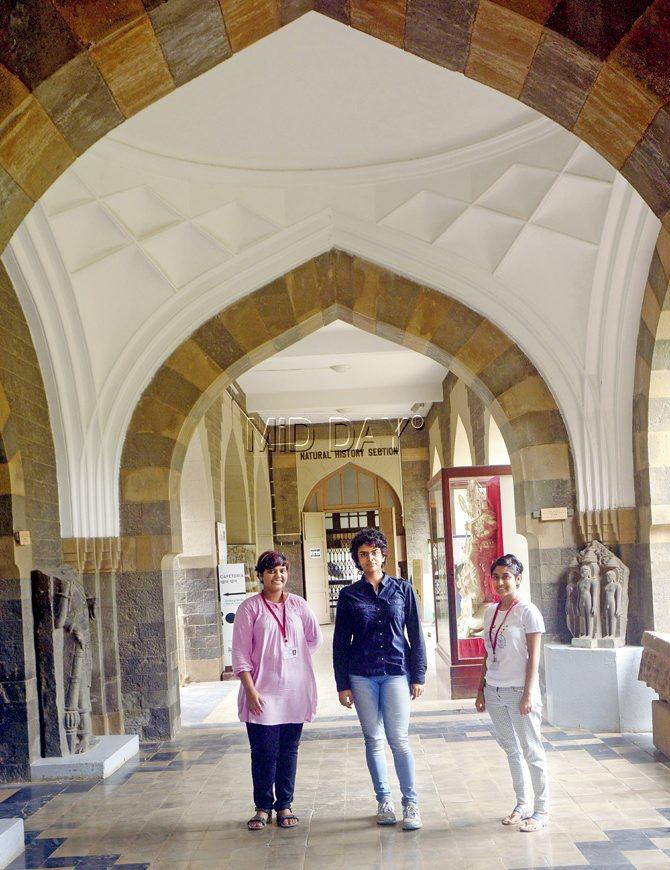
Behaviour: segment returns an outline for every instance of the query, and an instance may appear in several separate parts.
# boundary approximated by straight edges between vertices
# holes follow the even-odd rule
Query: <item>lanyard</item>
[[[514,606],[519,602],[516,598],[507,610],[503,619],[494,636],[493,633],[493,628],[499,612],[501,604],[501,602],[497,605],[495,613],[489,629],[489,638],[494,656],[495,654],[499,635],[504,625],[506,620]]]
[[[286,601],[283,602],[282,617],[282,623],[279,619],[273,609],[266,600],[263,594],[261,593],[262,600],[269,612],[276,622],[279,627],[284,643],[288,643],[288,640],[286,628]]]

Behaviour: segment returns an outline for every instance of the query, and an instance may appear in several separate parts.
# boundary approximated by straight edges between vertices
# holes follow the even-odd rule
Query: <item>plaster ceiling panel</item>
[[[447,229],[464,211],[468,207],[466,203],[444,197],[428,191],[423,190],[381,220],[380,223],[425,241],[431,243]]]
[[[607,182],[564,174],[557,181],[532,218],[532,223],[595,244],[599,243],[612,190],[612,186]]]
[[[143,248],[166,275],[175,287],[181,288],[196,278],[225,261],[229,256],[223,248],[190,224],[184,223],[168,229],[145,239],[141,244]]]
[[[74,165],[74,169],[86,185],[97,195],[101,197],[126,190],[146,183],[146,172],[127,163],[125,164],[111,160],[100,154],[101,146],[105,146],[108,142],[104,139],[78,158]]]
[[[135,237],[141,238],[178,223],[181,219],[179,215],[150,190],[143,186],[105,197],[105,202]]]
[[[94,200],[94,195],[71,168],[60,176],[42,197],[41,202],[47,215],[51,216]]]
[[[436,155],[508,132],[539,117],[533,109],[496,91],[312,11],[262,39],[163,98],[147,112],[140,112],[109,135],[144,151],[215,166],[254,169],[313,169],[359,167]]]
[[[559,174],[549,170],[518,164],[511,167],[478,200],[478,204],[522,220],[528,220],[534,212],[557,178]]]
[[[528,223],[500,264],[495,274],[518,297],[522,299],[535,316],[541,316],[564,345],[583,361],[592,285],[598,249],[592,244],[536,226]]]
[[[88,344],[93,373],[98,389],[102,388],[112,368],[135,332],[145,324],[164,302],[174,296],[174,291],[168,282],[134,244],[73,275],[73,288],[78,305],[84,333]]]
[[[616,170],[604,158],[585,143],[580,142],[576,150],[566,166],[566,171],[571,173],[598,180],[612,183],[617,175]]]
[[[66,266],[71,273],[130,244],[131,240],[99,203],[95,201],[62,212],[50,218],[53,233]]]
[[[276,232],[277,228],[253,212],[238,203],[229,203],[197,219],[196,223],[206,230],[232,252],[237,253]]]
[[[486,269],[493,273],[498,264],[516,238],[525,224],[518,219],[476,206],[472,206],[453,223],[436,241],[435,245],[472,262]]]
[[[204,184],[200,182],[191,181],[189,185],[189,203],[187,213],[190,218],[199,218],[224,206],[238,203],[276,226],[286,226],[286,188],[281,186],[273,187],[249,184],[245,184],[243,179],[242,183],[220,184],[216,183]]]

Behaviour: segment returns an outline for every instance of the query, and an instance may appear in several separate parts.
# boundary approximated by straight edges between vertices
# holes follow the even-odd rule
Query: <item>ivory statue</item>
[[[93,745],[91,714],[91,700],[92,658],[90,620],[95,619],[95,599],[87,599],[83,584],[75,570],[69,566],[61,566],[53,576],[37,571],[33,572],[33,605],[37,643],[43,753],[47,757],[83,753]]]
[[[460,610],[457,621],[458,637],[465,638],[476,636],[482,633],[486,606],[492,599],[489,583],[489,572],[490,566],[496,555],[497,519],[488,502],[486,487],[472,478],[468,483],[465,497],[459,496],[460,506],[469,519],[466,525],[467,537],[464,550],[462,567],[456,578],[456,590],[460,597]]]
[[[590,647],[615,647],[624,645],[625,641],[627,614],[629,570],[620,559],[598,540],[587,543],[571,561],[567,571],[566,604],[565,608],[567,626],[573,636],[572,645]]]

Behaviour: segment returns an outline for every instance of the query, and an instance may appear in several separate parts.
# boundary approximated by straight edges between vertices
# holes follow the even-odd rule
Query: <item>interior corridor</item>
[[[488,716],[475,714],[470,701],[443,701],[432,661],[425,696],[415,704],[411,729],[424,828],[411,833],[375,826],[373,815],[375,807],[356,716],[339,707],[330,668],[330,628],[316,659],[320,697],[318,720],[304,728],[294,808],[301,821],[295,830],[246,831],[245,822],[252,812],[250,766],[246,734],[235,718],[236,683],[195,685],[183,691],[185,719],[197,726],[184,728],[177,740],[143,744],[140,760],[102,782],[19,784],[0,790],[0,817],[24,817],[28,843],[26,852],[10,868],[142,868],[178,870],[213,868],[296,870],[323,868],[425,868],[642,867],[670,865],[670,763],[656,754],[648,735],[612,735],[544,728],[553,800],[552,822],[546,831],[526,835],[500,825],[499,818],[514,805],[506,759],[492,737]]]

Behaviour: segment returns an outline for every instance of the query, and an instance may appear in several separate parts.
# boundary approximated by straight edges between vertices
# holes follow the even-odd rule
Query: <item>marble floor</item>
[[[432,681],[425,699],[415,703],[411,735],[415,754],[424,828],[414,833],[374,825],[374,804],[356,717],[337,706],[324,652],[318,659],[322,703],[318,720],[304,729],[294,809],[302,821],[295,830],[279,830],[273,825],[260,832],[247,832],[244,823],[252,811],[248,748],[243,728],[219,711],[217,725],[199,720],[173,741],[143,745],[140,759],[103,782],[27,784],[0,788],[0,817],[21,816],[25,819],[27,850],[10,868],[142,868],[180,870],[203,868],[302,870],[349,868],[505,868],[650,867],[670,864],[670,761],[655,752],[647,735],[610,735],[545,728],[553,801],[551,824],[546,831],[528,835],[500,825],[498,818],[514,806],[506,760],[493,739],[487,716],[476,714],[468,702],[441,701]],[[232,703],[231,693],[206,705],[199,696],[190,721],[209,718],[213,710]]]

